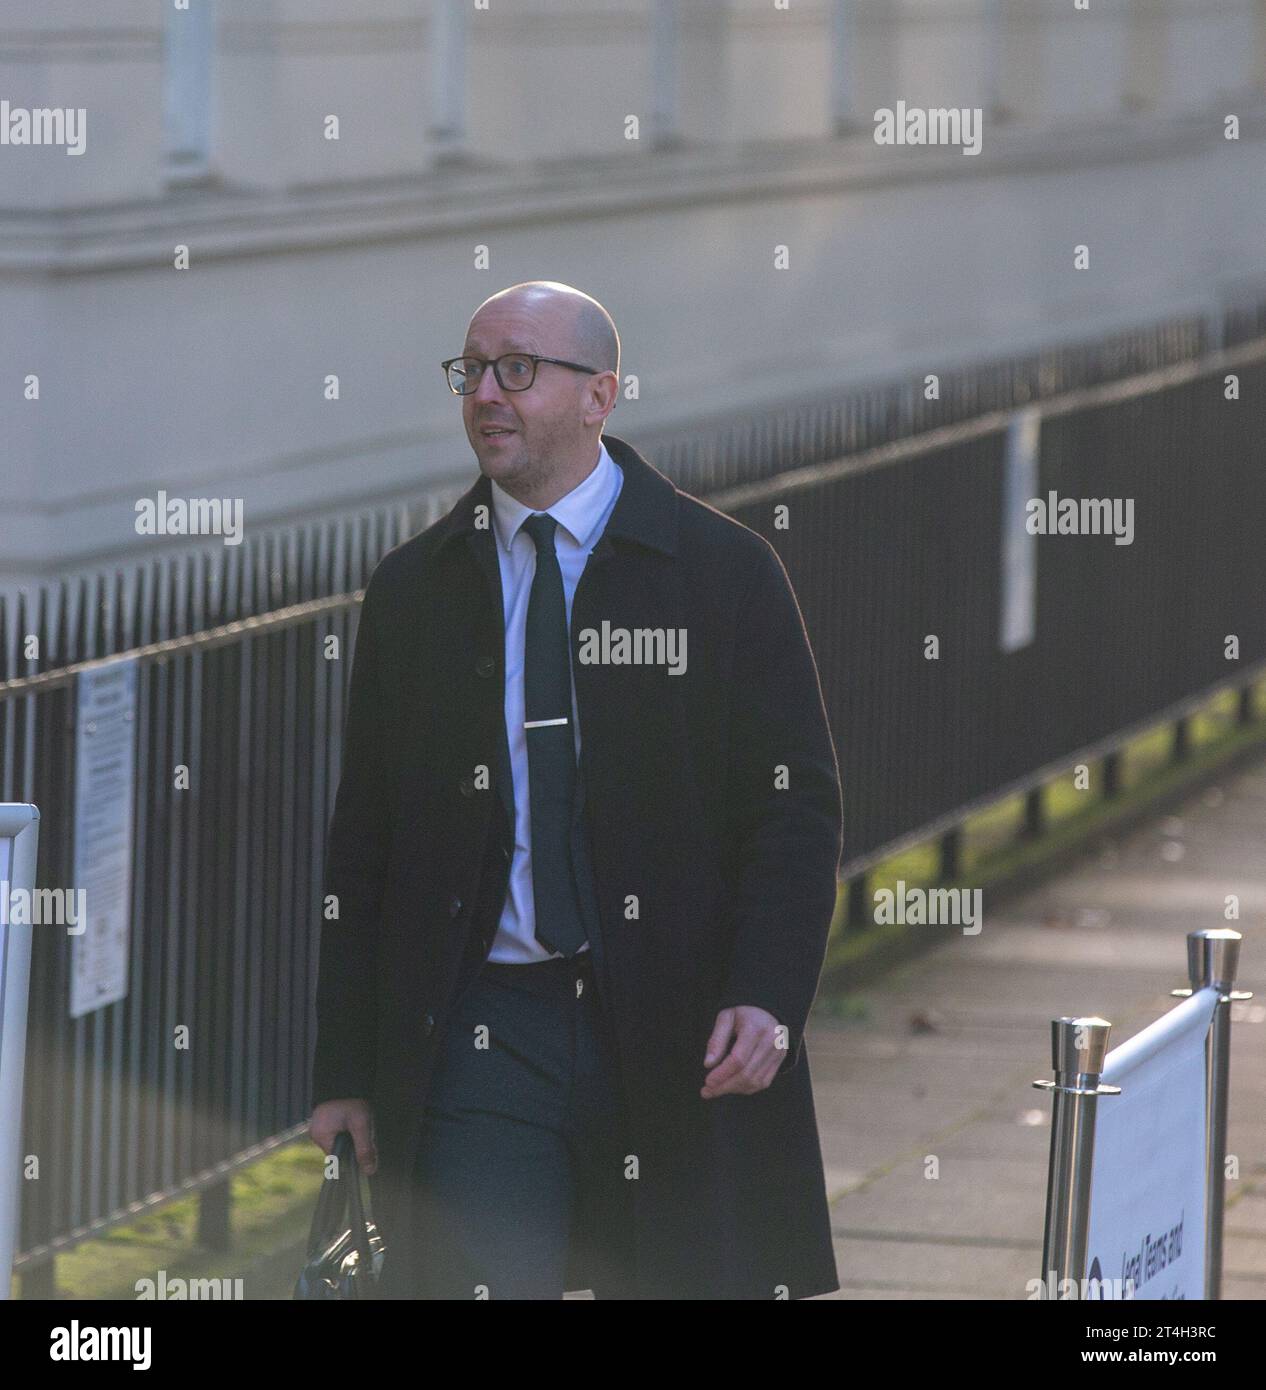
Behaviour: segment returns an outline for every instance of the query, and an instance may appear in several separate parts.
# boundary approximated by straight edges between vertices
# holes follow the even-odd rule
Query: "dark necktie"
[[[563,580],[553,541],[558,522],[547,513],[530,515],[522,524],[536,546],[537,555],[526,620],[524,669],[525,729],[529,767],[531,854],[536,937],[547,950],[571,957],[587,941],[572,877],[570,837],[576,774],[576,765],[570,677],[569,642]]]

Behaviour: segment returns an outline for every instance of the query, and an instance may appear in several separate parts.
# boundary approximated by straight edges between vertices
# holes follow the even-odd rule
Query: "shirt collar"
[[[545,510],[552,516],[580,547],[589,548],[619,480],[617,467],[600,438],[600,451],[596,465],[581,483]],[[492,480],[491,490],[495,529],[502,548],[509,553],[514,538],[523,522],[534,510],[515,499]]]

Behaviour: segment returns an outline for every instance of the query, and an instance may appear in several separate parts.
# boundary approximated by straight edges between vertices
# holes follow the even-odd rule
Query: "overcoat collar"
[[[623,471],[623,485],[605,529],[590,554],[590,563],[608,561],[617,553],[611,538],[626,540],[669,555],[677,554],[678,516],[675,486],[624,440],[606,434],[602,440],[613,460]],[[448,545],[463,535],[485,581],[500,648],[504,643],[503,597],[494,536],[491,482],[483,473],[440,522],[439,554],[443,554]],[[512,830],[515,818],[511,788],[510,763],[504,721],[499,719],[500,799]],[[478,508],[482,506],[485,524],[477,527]]]
[[[603,534],[592,553],[599,558],[611,553],[610,539],[620,537],[671,555],[676,555],[678,532],[676,491],[671,481],[621,438],[604,434],[603,441],[616,464],[623,470],[624,481],[614,509]],[[441,522],[440,550],[459,535],[482,533],[489,536],[492,522],[492,497],[490,480],[482,473]],[[475,525],[480,506],[485,508],[485,526]]]

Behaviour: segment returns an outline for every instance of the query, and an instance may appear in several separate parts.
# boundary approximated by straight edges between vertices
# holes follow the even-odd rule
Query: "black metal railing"
[[[1032,787],[1077,759],[1102,756],[1137,731],[1198,704],[1225,686],[1248,686],[1266,666],[1266,474],[1259,465],[1254,398],[1266,383],[1266,340],[1258,339],[1204,359],[1059,397],[1043,405],[1037,497],[1132,499],[1136,534],[1128,546],[1094,535],[1037,536],[1035,635],[1014,653],[1001,648],[1003,477],[1008,411],[714,495],[711,503],[766,536],[779,550],[795,585],[818,660],[845,788],[844,876],[851,877],[898,849],[959,822],[975,807]],[[1239,400],[1227,400],[1226,376],[1239,376]],[[775,529],[774,507],[788,508],[790,526]],[[939,640],[936,660],[924,656],[929,635]]]
[[[75,694],[80,665],[127,649],[138,662],[133,880],[128,996],[77,1020],[68,1016],[70,940],[55,927],[35,929],[23,1152],[40,1155],[40,1181],[24,1183],[20,1267],[29,1274],[59,1249],[156,1201],[197,1188],[222,1192],[226,1173],[305,1122],[324,837],[337,780],[345,684],[360,592],[378,557],[452,500],[451,492],[241,548],[147,566],[128,579],[98,578],[0,614],[0,796],[41,806],[39,884],[72,887]],[[1146,375],[1041,397],[1040,493],[1135,499],[1137,523],[1132,546],[1092,536],[1038,537],[1035,634],[1026,646],[1006,652],[998,645],[1005,434],[1016,403],[912,435],[913,416],[876,424],[867,449],[818,459],[830,436],[759,467],[708,500],[770,538],[790,571],[815,647],[841,764],[846,812],[845,873],[858,873],[893,848],[956,824],[975,805],[1036,780],[1082,753],[1107,753],[1136,727],[1225,684],[1245,683],[1266,664],[1266,476],[1254,454],[1266,377],[1266,338],[1221,353],[1150,364]],[[37,636],[42,661],[23,657],[25,637]],[[1226,374],[1240,377],[1240,399],[1227,400]],[[1225,637],[1238,637],[1239,660],[1226,661]],[[791,525],[775,527],[774,506],[785,505]],[[939,638],[939,658],[926,660],[927,636]],[[189,789],[178,789],[175,768],[189,768]]]

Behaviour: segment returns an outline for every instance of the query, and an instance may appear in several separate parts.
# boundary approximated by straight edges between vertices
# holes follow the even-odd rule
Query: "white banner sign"
[[[76,1018],[127,996],[133,838],[135,713],[138,669],[133,658],[85,670],[78,676],[73,888],[83,890],[86,921],[80,934],[72,936],[71,1016]]]
[[[1121,1096],[1098,1099],[1087,1255],[1087,1279],[1103,1281],[1097,1297],[1146,1300],[1204,1298],[1206,1094],[1205,1044],[1218,994],[1206,988],[1181,1003],[1155,1023],[1108,1054],[1101,1081],[1121,1088]]]

